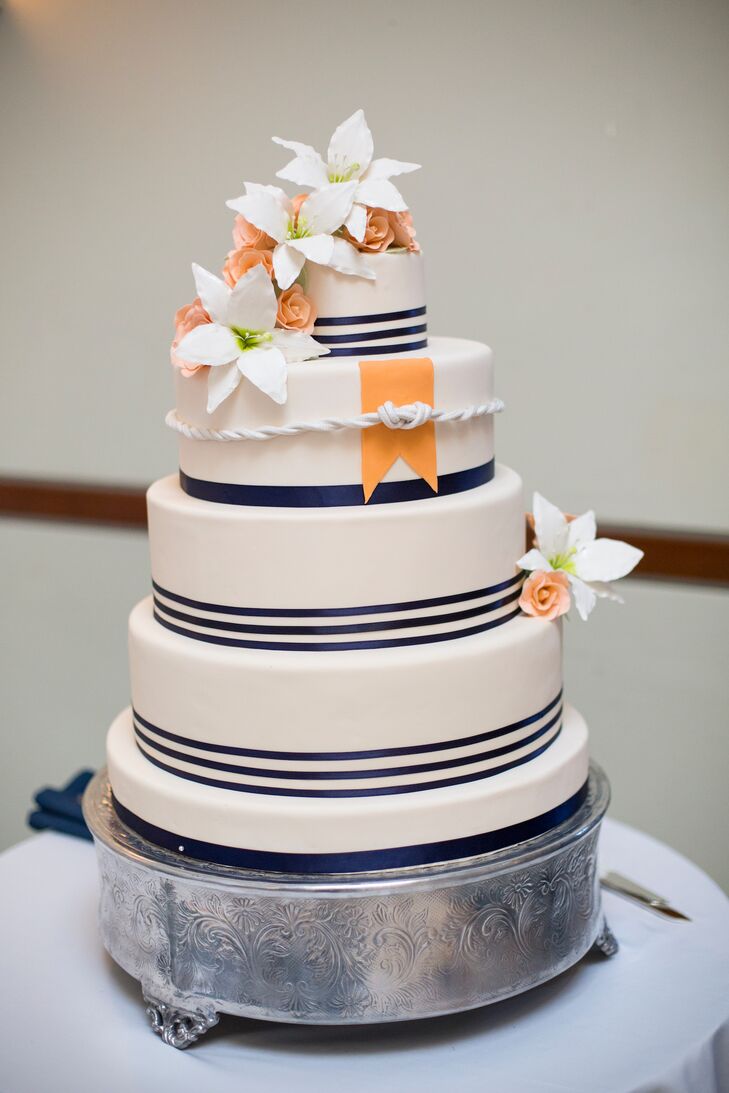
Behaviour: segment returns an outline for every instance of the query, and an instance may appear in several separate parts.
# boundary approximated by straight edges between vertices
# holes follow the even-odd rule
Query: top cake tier
[[[325,363],[336,357],[351,357],[359,359],[370,356],[386,358],[404,354],[421,356],[428,345],[424,269],[422,254],[406,252],[368,256],[368,265],[375,276],[374,280],[346,276],[324,266],[309,264],[305,273],[306,294],[314,303],[317,313],[314,331],[314,338],[329,349],[329,355],[318,363]]]

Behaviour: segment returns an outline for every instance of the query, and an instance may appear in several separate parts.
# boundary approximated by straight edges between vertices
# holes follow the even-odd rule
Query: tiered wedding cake
[[[235,242],[220,279],[194,266],[199,299],[176,315],[177,410],[167,420],[180,434],[180,474],[155,482],[148,495],[153,594],[134,609],[129,623],[132,707],[119,716],[108,734],[108,765],[116,808],[124,822],[156,843],[192,858],[275,871],[348,872],[454,859],[529,839],[571,815],[584,797],[588,769],[587,730],[581,715],[562,700],[561,621],[572,595],[583,618],[605,587],[597,582],[627,573],[641,555],[625,545],[596,540],[592,513],[571,521],[538,496],[535,504],[536,546],[526,554],[522,484],[516,472],[494,461],[492,352],[480,342],[427,336],[423,262],[404,200],[390,179],[416,166],[372,157],[372,138],[360,110],[334,133],[326,162],[309,146],[283,141],[296,155],[280,176],[314,191],[289,200],[280,189],[249,184],[236,202]]]

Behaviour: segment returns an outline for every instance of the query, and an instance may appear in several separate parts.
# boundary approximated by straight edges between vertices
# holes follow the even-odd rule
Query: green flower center
[[[289,220],[286,236],[287,239],[297,239],[306,237],[310,235],[311,231],[307,221],[304,216],[299,215],[296,220],[292,219]]]
[[[233,327],[231,329],[239,348],[243,352],[253,349],[258,348],[263,344],[271,341],[273,336],[270,332],[251,331]]]
[[[574,558],[577,552],[574,547],[565,553],[556,555],[548,559],[553,569],[563,571],[575,575],[575,569]]]
[[[335,162],[328,165],[328,177],[330,183],[341,183],[350,181],[359,174],[361,168],[359,163],[346,164],[346,163]]]

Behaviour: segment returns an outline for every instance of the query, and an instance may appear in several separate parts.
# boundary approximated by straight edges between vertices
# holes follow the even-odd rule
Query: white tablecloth
[[[466,1014],[374,1028],[321,1028],[267,1024],[226,1017],[193,1048],[183,1053],[166,1046],[149,1030],[137,984],[113,965],[101,948],[96,929],[96,865],[91,844],[53,833],[36,836],[0,856],[0,1088],[3,1093],[189,1093],[224,1093],[243,1090],[295,1093],[346,1089],[347,1093],[426,1093],[438,1089],[503,1093],[710,1093],[729,1090],[729,900],[698,868],[658,842],[615,821],[605,821],[602,838],[602,869],[617,869],[666,896],[694,920],[690,924],[667,920],[608,892],[604,907],[622,948],[615,958],[590,957],[557,979],[521,997]]]

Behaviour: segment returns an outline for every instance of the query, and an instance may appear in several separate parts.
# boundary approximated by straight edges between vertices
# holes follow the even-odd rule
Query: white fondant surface
[[[305,268],[305,292],[314,302],[320,318],[339,317],[357,317],[396,312],[423,307],[426,303],[424,261],[420,253],[384,253],[366,255],[367,264],[375,275],[374,280],[340,274],[330,268],[310,263]],[[389,325],[386,320],[382,325]]]
[[[154,825],[188,838],[239,848],[288,853],[338,853],[416,845],[490,832],[538,816],[569,799],[583,784],[587,776],[587,728],[575,709],[567,707],[561,734],[543,754],[524,765],[489,778],[467,784],[398,795],[357,798],[316,799],[279,796],[271,797],[199,785],[161,770],[146,760],[135,744],[130,710],[121,713],[110,729],[107,746],[110,779],[117,800],[137,816]]]
[[[191,498],[181,490],[176,474],[155,482],[147,493],[152,578],[169,593],[210,604],[257,608],[342,608],[392,604],[460,594],[496,585],[515,575],[515,562],[524,552],[524,506],[520,476],[505,466],[497,466],[494,479],[481,487],[441,498],[381,505],[315,509],[263,508],[212,503]],[[470,603],[430,610],[454,611]],[[423,612],[404,611],[390,616],[396,618]]]
[[[549,704],[561,688],[561,625],[520,616],[489,632],[432,645],[385,649],[326,652],[269,651],[220,647],[169,632],[154,620],[150,597],[137,605],[130,616],[129,641],[132,704],[140,716],[160,729],[195,741],[278,751],[355,751],[439,742],[499,729],[532,715]]]
[[[356,484],[361,482],[361,432],[355,428],[323,434],[310,433],[259,441],[202,441],[179,437],[180,467],[190,476],[208,481],[257,485],[311,485]],[[216,429],[256,428],[266,425],[282,426],[296,422],[316,422],[328,417],[347,418],[361,415],[360,369],[357,358],[324,358],[289,365],[287,402],[280,407],[246,380],[211,414],[207,413],[207,376],[204,370],[187,379],[176,373],[176,403],[179,416],[189,424]],[[449,411],[485,404],[494,397],[492,353],[482,343],[452,338],[431,338],[428,347],[413,355],[434,360],[434,408]],[[494,419],[491,415],[461,423],[436,423],[437,469],[439,476],[482,465],[494,456]],[[418,477],[401,459],[385,475],[383,481],[409,480]]]

